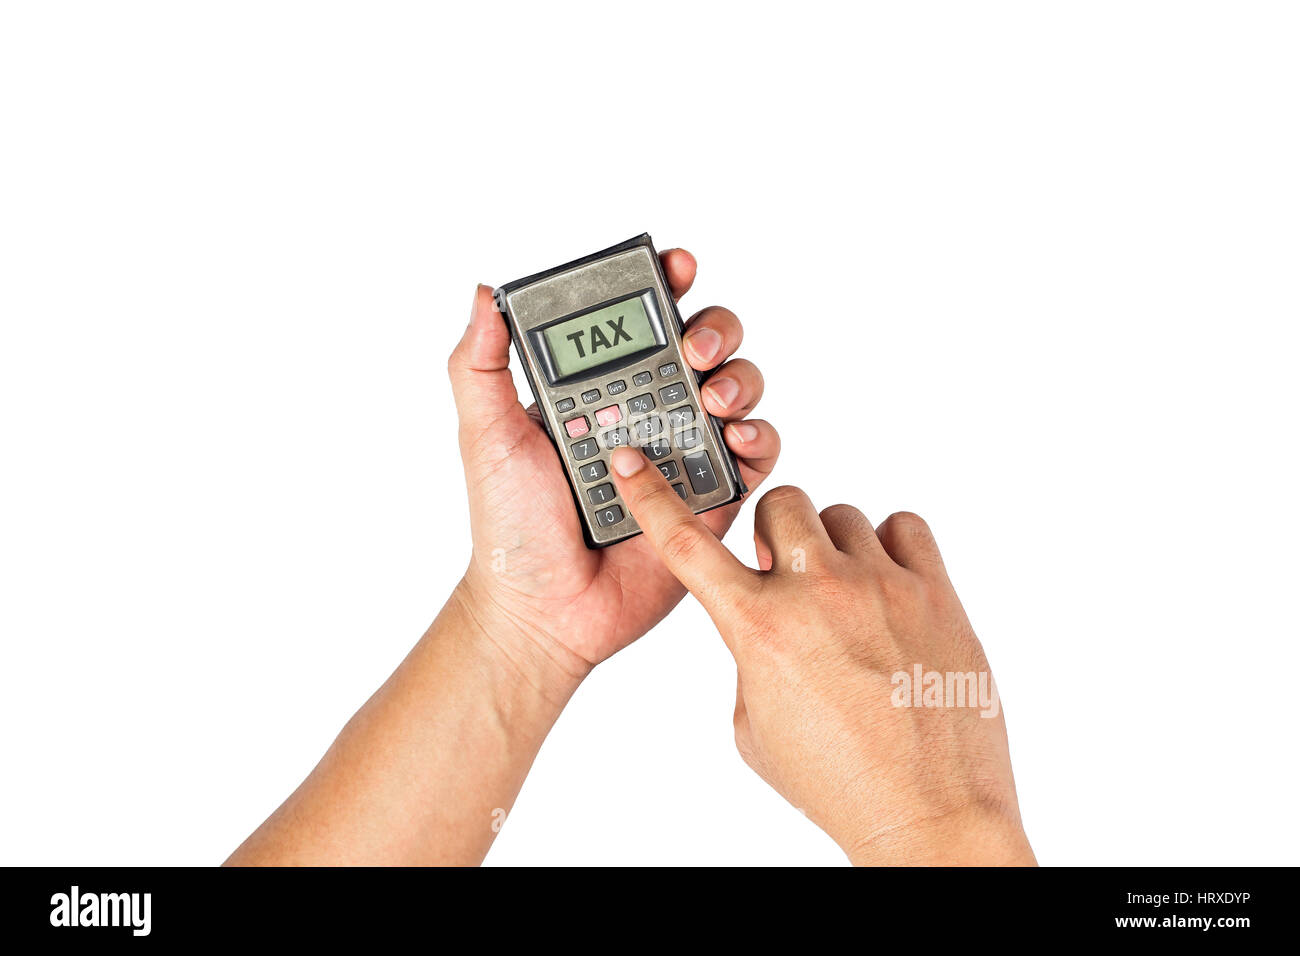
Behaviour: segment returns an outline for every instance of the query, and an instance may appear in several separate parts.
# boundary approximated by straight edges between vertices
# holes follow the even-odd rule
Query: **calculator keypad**
[[[593,411],[595,433],[588,437],[592,426],[587,415],[579,415],[563,421],[570,438],[583,438],[569,446],[573,458],[579,462],[598,455],[602,448],[608,450],[626,446],[638,447],[653,462],[682,500],[690,501],[692,495],[708,495],[720,486],[712,456],[704,447],[676,459],[674,452],[688,452],[703,444],[698,411],[690,401],[690,391],[685,381],[671,381],[681,374],[676,362],[658,366],[659,378],[669,380],[657,388],[599,408]],[[611,481],[600,481],[609,475],[605,460],[595,460],[577,466],[578,477],[586,484],[585,497],[598,527],[611,527],[625,520],[624,510],[616,501],[619,494]],[[583,404],[594,404],[603,393],[614,397],[627,391],[627,381],[620,379],[580,394]],[[642,388],[654,382],[654,371],[644,370],[631,375],[631,385]],[[556,402],[557,413],[572,412],[576,404],[572,397]]]

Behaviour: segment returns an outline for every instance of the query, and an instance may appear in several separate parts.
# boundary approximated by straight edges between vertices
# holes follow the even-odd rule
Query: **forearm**
[[[463,583],[427,632],[395,672],[352,719],[302,786],[226,861],[230,864],[311,865],[376,864],[478,864],[489,849],[504,812],[508,812],[547,733],[584,674],[566,662],[558,663],[508,622],[479,615]]]

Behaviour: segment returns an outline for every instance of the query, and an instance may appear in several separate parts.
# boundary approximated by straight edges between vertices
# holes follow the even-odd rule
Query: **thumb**
[[[651,467],[640,449],[618,448],[611,455],[611,466],[618,492],[668,570],[699,599],[711,615],[725,604],[728,595],[753,582],[755,574],[735,558],[714,534],[672,489],[656,467]]]
[[[451,354],[448,363],[448,372],[461,426],[485,426],[495,420],[518,399],[509,368],[510,335],[506,325],[496,307],[490,287],[480,284],[475,291],[470,321],[461,340]]]

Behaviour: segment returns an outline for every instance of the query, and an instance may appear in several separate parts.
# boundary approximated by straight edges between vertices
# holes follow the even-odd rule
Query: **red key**
[[[621,414],[619,406],[616,404],[597,410],[595,413],[596,423],[601,426],[606,426],[615,424],[621,420]]]
[[[586,435],[589,431],[589,426],[587,418],[584,415],[565,421],[565,427],[570,438],[578,438]]]

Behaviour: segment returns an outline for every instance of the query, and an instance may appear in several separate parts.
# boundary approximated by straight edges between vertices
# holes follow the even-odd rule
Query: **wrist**
[[[1014,818],[1000,811],[975,808],[961,808],[937,816],[875,832],[864,838],[841,845],[854,866],[1036,866],[1037,862],[1017,814]]]
[[[563,707],[592,668],[591,664],[574,653],[526,619],[514,614],[493,599],[489,589],[476,579],[471,570],[454,588],[446,611],[455,615],[461,630],[482,665],[504,682],[523,685],[558,710]]]

